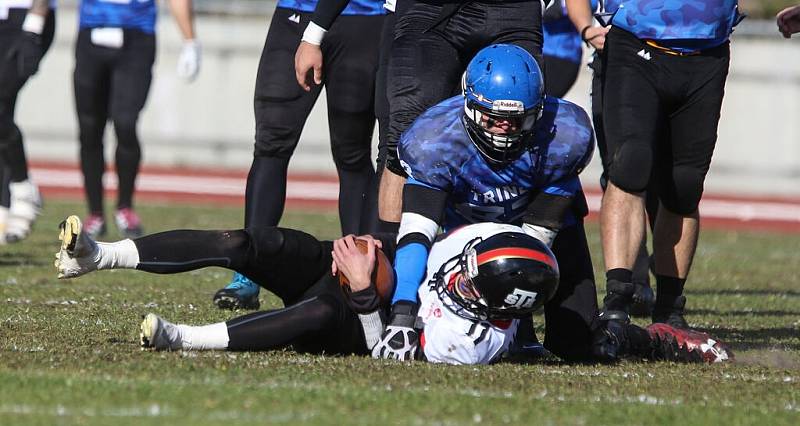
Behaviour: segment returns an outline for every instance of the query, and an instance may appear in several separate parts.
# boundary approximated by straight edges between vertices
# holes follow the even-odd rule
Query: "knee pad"
[[[609,162],[608,171],[608,179],[616,186],[627,192],[635,193],[645,191],[650,180],[653,162],[652,150],[648,147],[629,143],[621,146],[614,154]]]
[[[660,189],[661,200],[665,208],[671,212],[680,215],[689,215],[697,210],[703,191],[704,180],[706,175],[705,171],[695,167],[681,166],[673,168],[672,175],[672,179],[667,181]]]

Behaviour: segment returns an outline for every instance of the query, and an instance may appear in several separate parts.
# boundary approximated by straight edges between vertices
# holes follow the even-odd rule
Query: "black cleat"
[[[664,323],[679,329],[689,329],[690,327],[684,317],[684,310],[686,302],[686,298],[683,296],[678,296],[671,305],[665,306],[661,306],[656,303],[653,309],[652,318],[653,323]]]

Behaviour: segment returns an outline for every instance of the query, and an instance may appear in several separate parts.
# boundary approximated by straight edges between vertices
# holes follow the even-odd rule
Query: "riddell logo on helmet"
[[[495,111],[521,112],[524,112],[524,105],[521,101],[515,100],[496,100],[492,102],[492,110]]]

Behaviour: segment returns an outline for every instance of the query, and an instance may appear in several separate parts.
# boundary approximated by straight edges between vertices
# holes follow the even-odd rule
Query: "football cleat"
[[[89,236],[94,239],[104,236],[106,234],[107,230],[104,218],[100,215],[94,214],[90,214],[84,221],[83,225],[83,229],[85,233]]]
[[[631,316],[642,317],[647,317],[651,315],[655,301],[655,295],[651,287],[646,283],[642,283],[634,282],[635,289],[632,297],[631,312]]]
[[[654,323],[646,328],[654,345],[656,359],[679,362],[695,362],[716,363],[734,360],[734,354],[725,344],[713,338],[707,333],[689,329],[680,329],[664,323]]]
[[[218,308],[223,309],[235,310],[242,309],[256,309],[260,308],[259,295],[260,286],[245,276],[237,272],[235,273],[231,282],[224,288],[217,291],[213,298],[213,302]]]
[[[84,231],[80,218],[74,215],[71,215],[59,225],[60,229],[59,239],[61,243],[60,251],[56,255],[55,265],[58,271],[58,278],[62,279],[67,278],[73,278],[98,269],[96,260],[99,249],[95,241]]]
[[[139,237],[143,235],[143,230],[140,218],[132,208],[121,208],[115,212],[115,222],[119,231],[125,238],[129,238],[131,239]]]
[[[140,327],[140,344],[142,348],[153,348],[156,350],[165,350],[169,351],[182,349],[182,343],[181,334],[178,326],[165,320],[154,313],[149,313],[143,317]]]
[[[656,303],[653,309],[652,318],[653,323],[665,323],[680,329],[689,329],[689,326],[683,315],[686,302],[685,296],[678,296],[670,306],[661,306]]]
[[[20,182],[12,182],[9,184],[10,198],[10,205],[8,219],[6,229],[6,240],[9,242],[17,242],[25,238],[30,234],[33,224],[40,213],[42,208],[42,200],[37,186],[29,180],[25,180]]]

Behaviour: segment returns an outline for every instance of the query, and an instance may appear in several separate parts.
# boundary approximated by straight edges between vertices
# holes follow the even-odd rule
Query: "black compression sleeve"
[[[321,27],[327,30],[329,30],[336,19],[346,7],[350,0],[319,0],[312,16],[312,22]]]
[[[528,224],[545,227],[554,230],[558,230],[562,228],[563,222],[566,214],[573,205],[573,198],[539,192],[540,193],[534,195],[532,200],[527,208],[523,218],[523,222]]]
[[[448,194],[443,191],[415,184],[405,184],[403,190],[403,213],[415,213],[425,217],[437,223],[441,223]]]

